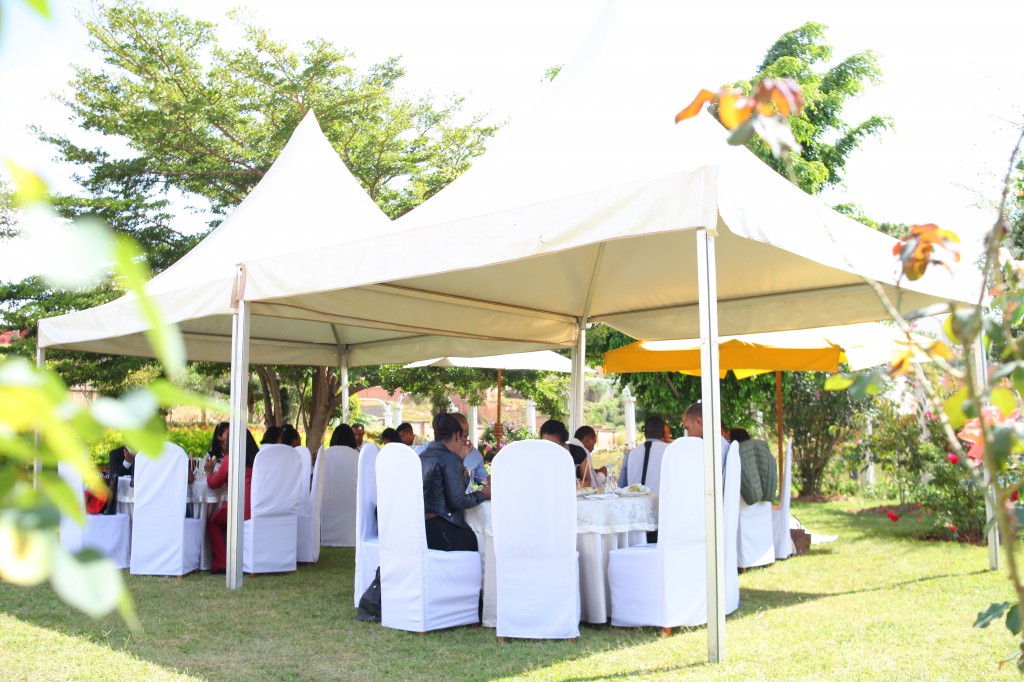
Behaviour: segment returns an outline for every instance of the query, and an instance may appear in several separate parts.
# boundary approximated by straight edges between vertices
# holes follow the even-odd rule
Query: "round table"
[[[610,493],[577,497],[577,548],[580,565],[581,620],[588,623],[601,624],[608,622],[610,614],[610,592],[607,579],[608,554],[612,550],[646,543],[646,533],[657,529],[657,499],[654,494],[623,496]],[[495,560],[492,539],[491,504],[486,501],[464,513],[469,526],[477,534],[479,547],[483,558],[483,626],[495,627],[497,623]]]

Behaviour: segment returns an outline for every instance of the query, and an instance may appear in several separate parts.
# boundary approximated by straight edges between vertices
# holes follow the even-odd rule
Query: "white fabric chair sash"
[[[776,559],[788,559],[793,553],[792,541],[790,533],[790,508],[792,488],[792,437],[786,442],[783,482],[779,509],[772,511],[772,520],[775,554]]]
[[[400,443],[390,443],[381,450],[376,460],[377,508],[381,578],[382,625],[391,628],[419,632],[474,623],[478,621],[478,602],[482,582],[481,561],[478,552],[446,552],[428,549],[426,544],[422,473],[420,459],[412,449]]]
[[[360,452],[358,466],[357,511],[357,530],[355,560],[354,605],[358,607],[359,600],[374,578],[379,564],[378,530],[376,512],[377,503],[376,482],[376,459],[380,450],[378,446],[372,443],[365,443]]]
[[[70,552],[75,553],[87,548],[95,549],[113,561],[118,569],[129,568],[130,558],[130,517],[126,514],[102,515],[87,514],[85,510],[83,485],[81,476],[75,468],[66,462],[58,462],[58,474],[70,488],[81,511],[85,516],[84,525],[79,525],[75,520],[62,515],[60,523],[60,541],[62,546]]]
[[[188,459],[184,450],[176,444],[165,442],[162,454],[155,459],[141,452],[136,456],[134,480],[134,507],[130,570],[131,574],[156,575],[183,575],[198,569],[204,528],[200,520],[185,518],[188,472]]]
[[[737,442],[732,442],[726,458],[724,487],[723,492],[724,572],[725,594],[725,613],[730,614],[739,608],[740,594],[738,574],[739,525],[741,497],[740,491],[741,481],[742,463]]]
[[[345,446],[333,446],[325,449],[317,459],[320,470],[319,474],[322,479],[321,526],[321,545],[355,547],[356,533],[356,513],[358,470],[358,452],[353,448]]]
[[[611,624],[618,626],[656,626],[665,628],[705,624],[707,619],[707,590],[706,585],[703,442],[700,438],[685,437],[677,439],[667,447],[661,462],[660,478],[658,543],[614,550],[610,553],[608,573],[612,604]],[[726,461],[737,460],[732,451]]]
[[[300,457],[300,479],[303,483],[300,487],[300,494],[299,507],[300,513],[308,510],[309,506],[311,473],[312,469],[312,457],[309,449],[305,446],[299,446],[295,448]]]
[[[272,443],[261,448],[255,459],[251,482],[250,519],[244,522],[243,559],[243,571],[250,573],[295,571],[296,567],[297,535],[297,519],[302,483],[302,469],[300,455],[292,446]]]
[[[495,459],[492,466],[494,498],[491,507],[497,584],[497,637],[574,639],[579,636],[580,603],[575,484],[575,469],[572,458],[564,448],[545,440],[527,440],[508,444]]]

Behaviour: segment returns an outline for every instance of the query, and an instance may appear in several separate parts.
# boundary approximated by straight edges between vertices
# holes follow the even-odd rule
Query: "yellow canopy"
[[[906,346],[906,340],[898,329],[879,323],[869,323],[813,329],[720,337],[720,367],[723,377],[730,369],[739,379],[774,371],[817,371],[838,372],[840,363],[848,363],[852,369],[860,369],[885,363]],[[604,372],[611,373],[675,371],[696,375],[700,374],[700,339],[641,341],[607,352],[604,357]]]

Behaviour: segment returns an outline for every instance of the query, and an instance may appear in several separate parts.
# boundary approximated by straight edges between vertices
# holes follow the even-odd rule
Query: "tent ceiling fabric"
[[[229,315],[233,264],[244,260],[245,286],[238,294],[252,305],[253,329],[252,362],[262,362],[282,351],[285,363],[303,359],[290,342],[310,343],[307,365],[328,360],[332,342],[346,347],[349,366],[413,361],[436,356],[497,354],[574,346],[582,322],[604,322],[636,338],[662,339],[698,336],[695,229],[717,230],[718,330],[727,335],[883,319],[886,311],[861,275],[880,281],[904,313],[940,300],[974,301],[979,280],[966,266],[958,279],[936,268],[897,292],[892,239],[843,216],[788,183],[745,149],[727,145],[725,130],[706,113],[677,127],[672,117],[700,88],[720,81],[708,59],[721,38],[715,31],[699,31],[686,7],[637,1],[611,4],[577,56],[564,67],[535,111],[504,129],[472,168],[418,208],[390,224],[366,196],[341,200],[337,187],[355,183],[317,128],[322,167],[334,164],[331,181],[303,166],[288,165],[273,177],[293,172],[318,184],[293,183],[295,194],[276,198],[296,211],[287,240],[300,252],[231,253],[214,282],[180,290],[161,299],[173,322]],[[131,301],[120,300],[116,315],[97,316],[97,309],[40,322],[40,345],[135,353],[141,345],[126,338],[142,330]],[[220,338],[186,336],[189,357],[227,360],[230,347],[229,323],[203,332],[187,322],[186,333],[224,334]],[[223,254],[236,242],[255,241],[242,220],[260,221],[259,209],[242,211],[249,199],[218,229],[237,224],[239,235],[208,251]]]
[[[518,370],[533,370],[571,373],[571,360],[552,351],[537,351],[531,352],[493,356],[471,357],[458,357],[448,356],[429,359],[408,364],[405,368],[428,367],[465,367],[491,369]]]

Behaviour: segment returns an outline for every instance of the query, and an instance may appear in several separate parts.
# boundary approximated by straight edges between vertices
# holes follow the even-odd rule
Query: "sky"
[[[893,117],[895,129],[865,143],[848,161],[845,184],[825,194],[830,203],[856,202],[876,221],[939,224],[971,240],[992,224],[1001,181],[1024,118],[1024,70],[1019,61],[1019,31],[1024,22],[1024,4],[1018,0],[979,0],[973,3],[935,1],[926,3],[867,0],[858,3],[793,0],[777,3],[738,0],[707,7],[695,5],[679,28],[680,41],[692,30],[719,40],[706,65],[709,89],[752,75],[768,47],[783,33],[811,20],[828,25],[835,61],[867,48],[879,55],[884,81],[847,106],[846,120],[859,121],[875,113]],[[306,40],[323,37],[354,52],[356,64],[364,66],[398,55],[408,72],[405,86],[409,91],[464,95],[466,112],[489,112],[491,119],[514,125],[516,112],[541,89],[545,69],[569,60],[601,13],[605,0],[337,0],[333,2],[290,0],[286,2],[249,1],[244,8],[251,20],[294,48]],[[36,170],[58,191],[73,191],[73,169],[52,160],[53,152],[26,129],[31,124],[58,133],[74,133],[67,111],[54,98],[72,77],[72,66],[97,64],[75,12],[89,12],[89,4],[81,0],[55,0],[53,21],[43,22],[28,13],[17,0],[2,0],[5,21],[0,36],[0,88],[7,106],[0,107],[0,156]],[[146,0],[147,7],[175,8],[190,16],[217,22],[225,42],[238,41],[241,32],[225,14],[240,3],[215,0]],[[0,280],[18,279],[32,272],[40,257],[26,242],[0,243]],[[196,230],[205,220],[187,209],[188,201],[176,200],[182,231]],[[680,93],[684,105],[694,93]]]

